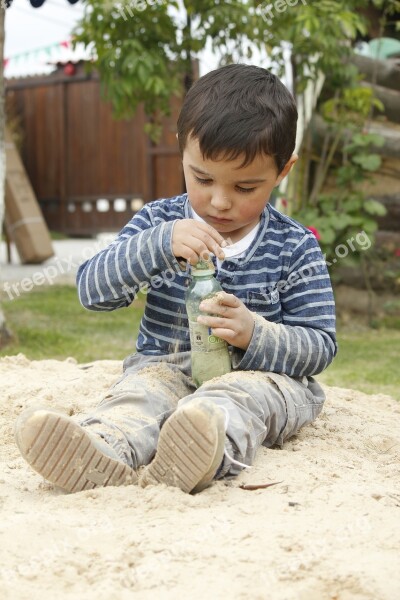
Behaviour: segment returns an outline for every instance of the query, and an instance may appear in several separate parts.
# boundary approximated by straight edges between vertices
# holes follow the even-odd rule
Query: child
[[[199,79],[186,96],[178,122],[178,139],[188,194],[151,202],[133,217],[112,244],[81,266],[76,277],[81,304],[89,310],[110,311],[130,305],[139,290],[147,289],[147,301],[134,354],[124,360],[122,377],[110,390],[95,411],[79,424],[65,415],[45,408],[27,409],[16,423],[16,439],[23,457],[45,478],[69,492],[136,481],[143,486],[162,483],[190,492],[201,491],[216,478],[237,474],[253,462],[259,445],[278,446],[321,413],[325,393],[311,376],[327,368],[336,353],[334,301],[327,268],[313,233],[267,204],[272,191],[290,171],[298,157],[294,154],[297,114],[294,98],[274,75],[260,67],[239,64],[222,67]],[[184,300],[189,265],[211,254],[224,292],[222,298],[205,300],[199,320],[230,345],[233,371],[221,377],[212,379],[196,389],[191,377],[189,332]]]

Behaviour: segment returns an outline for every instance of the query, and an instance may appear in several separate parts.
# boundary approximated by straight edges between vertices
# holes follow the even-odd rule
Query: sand
[[[279,449],[261,449],[254,467],[237,478],[219,482],[195,497],[165,486],[151,487],[100,488],[71,496],[50,485],[28,467],[19,454],[13,438],[13,422],[22,409],[33,404],[47,404],[79,417],[92,409],[121,372],[121,361],[99,361],[81,369],[74,359],[30,361],[22,355],[0,359],[1,401],[1,453],[0,492],[1,514],[0,539],[0,598],[18,600],[81,598],[88,600],[211,598],[294,600],[396,600],[400,595],[400,404],[386,395],[369,396],[353,390],[326,388],[328,398],[322,416]],[[241,489],[240,485],[274,483],[278,485],[252,491]]]

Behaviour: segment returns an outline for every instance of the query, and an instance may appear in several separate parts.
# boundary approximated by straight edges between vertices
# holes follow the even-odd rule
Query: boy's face
[[[279,176],[275,162],[271,156],[263,155],[258,155],[251,164],[245,167],[240,167],[243,157],[232,160],[204,160],[197,139],[189,137],[183,155],[183,167],[189,200],[195,212],[224,237],[229,238],[234,242],[245,236],[260,221],[260,216],[268,201],[273,188],[279,184],[297,160],[297,156],[293,155]]]

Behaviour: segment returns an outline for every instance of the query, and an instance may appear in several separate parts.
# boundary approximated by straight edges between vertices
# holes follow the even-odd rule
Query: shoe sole
[[[195,406],[193,402],[175,411],[162,428],[158,444],[157,453],[151,464],[144,470],[139,482],[142,487],[159,483],[178,488],[187,493],[197,493],[210,485],[216,472],[222,461],[224,453],[225,430],[223,416],[219,415],[213,406],[211,413],[208,405],[205,411],[200,402]]]
[[[109,457],[96,447],[96,443],[84,429],[67,416],[62,414],[45,410],[25,411],[17,421],[15,432],[16,441],[22,455],[32,468],[50,482],[69,492],[77,492],[97,487],[125,485],[135,483],[137,479],[136,472],[124,463]]]

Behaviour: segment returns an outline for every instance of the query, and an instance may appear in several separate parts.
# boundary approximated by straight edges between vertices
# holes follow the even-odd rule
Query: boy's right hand
[[[196,264],[200,258],[209,258],[210,252],[223,261],[224,257],[222,247],[228,244],[221,235],[211,226],[205,223],[192,219],[183,219],[177,221],[174,226],[172,236],[172,250],[175,257],[184,259],[192,265]]]

